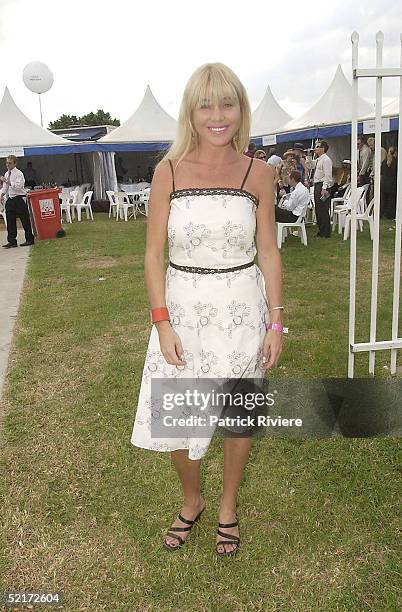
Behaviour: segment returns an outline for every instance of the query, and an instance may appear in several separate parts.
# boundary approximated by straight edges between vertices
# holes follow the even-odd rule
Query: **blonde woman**
[[[188,437],[176,428],[176,437],[152,437],[152,427],[161,424],[162,411],[151,396],[151,382],[158,378],[178,380],[184,378],[238,379],[260,377],[277,363],[282,349],[282,293],[280,256],[276,244],[272,173],[264,162],[243,155],[249,141],[250,109],[245,89],[235,74],[225,65],[217,63],[203,65],[195,71],[186,86],[181,106],[176,141],[155,170],[150,196],[145,263],[145,273],[153,323],[144,368],[136,416],[131,441],[134,446],[161,451],[169,451],[183,490],[183,507],[163,539],[165,548],[172,552],[182,546],[206,506],[200,488],[200,464],[210,442],[210,437]],[[221,556],[235,555],[240,543],[239,526],[236,514],[238,491],[251,446],[251,437],[225,437],[224,443],[223,490],[220,501],[216,553]],[[165,276],[163,248],[168,237],[170,262]],[[257,250],[259,267],[253,263]]]

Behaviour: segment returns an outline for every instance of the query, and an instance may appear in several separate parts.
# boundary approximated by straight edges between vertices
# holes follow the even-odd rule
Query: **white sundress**
[[[195,460],[204,456],[212,438],[176,437],[151,437],[151,424],[162,417],[160,405],[153,405],[151,395],[151,382],[153,378],[264,378],[264,373],[260,367],[261,351],[268,318],[268,308],[263,275],[256,264],[250,267],[226,273],[200,273],[177,270],[169,265],[166,272],[165,295],[172,326],[181,339],[186,366],[174,366],[167,363],[160,350],[157,328],[152,326],[143,372],[131,442],[134,446],[159,451],[172,451],[187,448],[189,458]],[[171,204],[168,222],[168,240],[170,261],[180,266],[230,268],[253,261],[256,253],[255,241],[257,197],[242,189],[252,164],[252,160],[240,189],[218,188],[174,190],[171,194]]]

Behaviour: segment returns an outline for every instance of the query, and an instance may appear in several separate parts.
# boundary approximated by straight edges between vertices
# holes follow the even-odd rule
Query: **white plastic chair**
[[[150,195],[150,187],[143,189],[141,193],[140,194],[140,204],[144,204],[145,212],[146,217],[148,214],[148,206]]]
[[[136,218],[136,213],[141,213],[140,206],[141,191],[139,191],[135,192],[127,193],[129,200],[134,206],[134,218]]]
[[[74,198],[70,193],[63,192],[59,194],[60,204],[61,222],[63,222],[63,212],[67,213],[66,214],[67,221],[72,224],[71,210],[71,206],[73,202]]]
[[[351,209],[351,192],[349,196],[344,205],[339,205],[334,207],[333,216],[333,232],[338,222],[338,233],[341,234],[345,223],[346,216],[350,213]],[[366,193],[368,189],[369,185],[367,185],[357,188],[357,213],[359,214],[364,212],[365,207],[365,203]]]
[[[113,218],[117,213],[118,204],[116,200],[115,193],[114,191],[107,190],[106,192],[109,202],[109,218],[110,218],[112,214]]]
[[[5,228],[7,228],[7,224],[6,213],[5,209],[4,198],[2,203],[0,203],[0,214],[3,218],[5,224]]]
[[[136,219],[136,204],[131,202],[127,193],[121,192],[114,192],[117,204],[116,221],[118,221],[119,217],[124,220],[128,222],[128,210],[131,208],[133,212],[134,219]]]
[[[349,184],[346,188],[343,196],[341,197],[332,198],[331,200],[330,207],[330,217],[331,223],[333,219],[333,215],[335,206],[345,205],[348,201],[350,197],[351,189],[351,185]]]
[[[287,233],[288,228],[292,230],[296,229],[300,238],[302,243],[307,247],[307,234],[305,224],[305,220],[308,204],[301,214],[296,218],[295,222],[276,222],[277,230],[277,245],[280,250],[285,240]],[[285,196],[281,199],[280,204],[281,204],[287,196]]]
[[[93,220],[93,215],[91,205],[91,201],[93,193],[93,191],[87,191],[84,195],[82,200],[81,202],[77,202],[75,205],[77,212],[78,221],[81,221],[81,214],[83,209],[85,210],[87,215],[87,219],[89,219]]]
[[[363,222],[366,221],[369,223],[369,227],[371,240],[373,240],[373,217],[374,197],[370,203],[363,212],[357,213],[356,216],[357,222],[361,231],[363,231]],[[344,240],[348,240],[351,224],[351,212],[346,215],[345,221],[344,232]]]

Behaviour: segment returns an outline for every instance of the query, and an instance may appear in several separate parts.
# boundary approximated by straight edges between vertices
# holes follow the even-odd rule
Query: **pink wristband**
[[[282,333],[288,333],[288,328],[287,328],[282,325],[278,323],[270,323],[267,327],[267,331],[271,329]]]

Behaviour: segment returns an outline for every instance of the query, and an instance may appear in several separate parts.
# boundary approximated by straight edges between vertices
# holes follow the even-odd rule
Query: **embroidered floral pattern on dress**
[[[214,378],[220,381],[264,376],[259,366],[265,334],[265,318],[268,314],[263,277],[258,265],[236,271],[206,274],[177,270],[169,266],[166,274],[165,297],[173,328],[179,337],[184,351],[185,366],[168,365],[160,350],[157,326],[152,327],[145,362],[136,415],[131,441],[136,446],[161,451],[169,451],[186,448],[190,459],[200,459],[207,451],[211,438],[196,432],[193,437],[183,436],[180,428],[168,432],[166,437],[152,438],[152,423],[160,423],[162,413],[159,405],[151,402],[151,383],[154,378],[178,379],[187,378]],[[257,199],[244,190],[211,188],[201,189],[178,190],[172,193],[168,227],[169,259],[177,265],[218,269],[243,265],[253,260],[256,253],[255,240]]]
[[[186,316],[186,312],[184,308],[180,304],[169,301],[167,305],[169,311],[170,319],[172,326],[177,327],[175,326],[187,327],[190,329],[194,329],[194,326]]]

